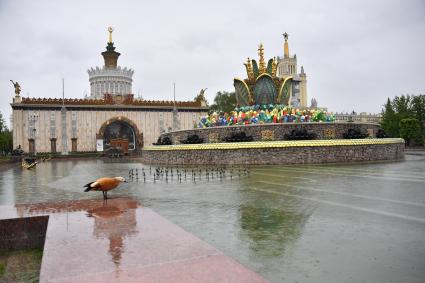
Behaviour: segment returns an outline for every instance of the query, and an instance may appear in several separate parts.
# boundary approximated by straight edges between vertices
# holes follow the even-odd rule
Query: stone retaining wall
[[[332,163],[343,163],[373,161],[398,160],[404,157],[404,139],[364,139],[362,140],[341,140],[329,141],[324,141],[320,144],[316,141],[310,145],[306,145],[306,141],[301,142],[299,146],[293,144],[286,146],[282,143],[297,143],[295,142],[263,142],[264,146],[254,147],[250,147],[246,143],[242,143],[247,147],[224,148],[213,148],[207,145],[195,147],[195,145],[185,145],[148,147],[142,151],[142,162],[148,164],[177,165],[212,165],[252,164],[259,165],[282,164],[309,164]],[[267,145],[269,143],[279,143],[280,146]],[[216,144],[219,145],[227,145],[229,144]]]
[[[39,248],[39,249],[43,249],[44,245],[49,216],[36,216],[34,217],[29,217],[6,219],[0,219],[0,229],[1,233],[0,242],[0,253],[10,251]]]
[[[290,134],[292,130],[299,128],[304,128],[309,132],[316,133],[318,139],[342,139],[345,132],[349,129],[358,129],[364,132],[368,132],[370,137],[374,138],[379,128],[380,128],[378,124],[370,123],[355,123],[345,122],[325,123],[310,122],[306,123],[291,123],[269,124],[262,124],[240,125],[216,127],[194,129],[181,131],[176,131],[162,134],[161,137],[170,137],[173,143],[174,144],[178,144],[189,135],[195,134],[204,139],[204,143],[213,143],[222,142],[223,138],[227,137],[234,133],[241,132],[245,132],[247,136],[253,136],[254,141],[275,140],[283,140],[285,134]]]

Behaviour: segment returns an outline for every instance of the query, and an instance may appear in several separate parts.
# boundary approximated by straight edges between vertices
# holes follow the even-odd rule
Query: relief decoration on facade
[[[208,135],[208,139],[210,143],[216,143],[220,142],[219,138],[219,134],[217,133],[211,133]]]
[[[263,130],[262,132],[261,130],[262,140],[263,141],[273,141],[274,139],[274,131],[270,130]]]
[[[334,139],[336,136],[335,130],[333,129],[325,129],[324,132],[324,138],[327,139]]]

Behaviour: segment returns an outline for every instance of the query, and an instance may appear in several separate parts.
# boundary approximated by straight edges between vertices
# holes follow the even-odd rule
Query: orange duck
[[[105,199],[107,199],[107,192],[110,190],[114,189],[122,182],[126,182],[125,178],[121,177],[111,177],[113,178],[108,177],[104,177],[97,180],[89,183],[83,186],[86,188],[83,192],[87,192],[92,190],[95,191],[102,191],[104,200]]]

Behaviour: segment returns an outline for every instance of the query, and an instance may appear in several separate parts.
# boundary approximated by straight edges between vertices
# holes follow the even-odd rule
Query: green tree
[[[416,145],[423,144],[423,140],[421,133],[421,126],[419,120],[418,120],[414,118],[405,118],[400,121],[400,136],[405,139],[408,146],[412,145]]]
[[[399,123],[391,101],[389,97],[383,111],[382,112],[382,118],[381,125],[384,130],[389,137],[399,137]]]
[[[216,95],[214,99],[214,103],[210,106],[210,110],[218,112],[218,111],[229,112],[234,110],[236,106],[236,100],[235,93],[233,92],[221,91],[216,94]]]
[[[0,133],[0,153],[1,155],[5,155],[11,152],[13,148],[13,139],[12,132],[7,129]]]
[[[6,127],[5,121],[1,112],[0,113],[0,133],[3,132],[3,131]]]
[[[412,98],[408,95],[401,95],[400,97],[396,96],[393,101],[393,107],[396,113],[399,120],[406,118],[411,117],[413,113],[412,113],[410,105]]]
[[[400,124],[401,120],[409,118],[416,118],[419,122],[419,130],[417,136],[420,137],[425,137],[425,95],[412,96],[408,95],[402,95],[400,96],[396,96],[392,101],[388,98],[387,102],[384,106],[382,113],[382,119],[381,126],[390,137],[400,137],[401,133]]]
[[[8,130],[4,119],[1,113],[0,114],[0,155],[4,155],[11,152],[13,148],[13,143],[12,132]]]
[[[411,102],[411,110],[413,113],[414,118],[415,118],[420,122],[422,131],[422,136],[425,136],[425,95],[420,95],[416,96],[413,96]]]

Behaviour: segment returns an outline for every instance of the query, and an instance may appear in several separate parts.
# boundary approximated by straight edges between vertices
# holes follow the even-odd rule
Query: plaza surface
[[[101,194],[95,192],[83,193],[82,185],[95,178],[107,175],[128,177],[128,171],[138,169],[139,178],[111,192],[112,201],[127,200],[138,200],[147,214],[162,220],[190,238],[203,243],[239,267],[243,268],[239,263],[273,282],[423,282],[425,274],[425,157],[420,153],[416,155],[407,154],[404,162],[343,165],[287,166],[265,166],[251,167],[249,175],[244,169],[233,168],[232,179],[228,168],[224,180],[217,177],[207,179],[204,174],[193,179],[188,171],[187,179],[177,180],[176,176],[154,181],[148,166],[132,162],[114,162],[98,160],[76,161],[55,161],[38,164],[35,170],[23,170],[19,167],[3,170],[0,175],[0,204],[17,208],[29,203],[52,203],[101,198]],[[109,257],[108,272],[117,267],[105,237],[103,251]],[[80,227],[68,214],[54,214],[54,218],[63,217],[61,222],[65,231],[66,221],[75,227]],[[136,250],[124,248],[121,259],[126,258],[140,248],[134,246]],[[82,224],[80,228],[93,237],[96,231]],[[164,249],[163,243],[149,248],[159,252]],[[69,258],[63,254],[62,265],[66,268]],[[146,183],[142,178],[142,167],[146,175]],[[136,212],[137,223],[143,223],[138,217]],[[125,239],[134,237],[131,232]]]
[[[100,200],[86,200],[24,205],[16,205],[16,210],[6,206],[0,207],[0,211],[6,210],[5,214],[16,211],[16,217],[28,217],[19,227],[24,230],[37,225],[36,218],[49,217],[45,239],[42,263],[40,273],[40,282],[206,282],[266,282],[263,278],[239,264],[216,249],[171,223],[148,208],[143,208],[132,198],[115,198],[106,201]],[[33,237],[43,231],[20,234],[15,224],[5,228],[1,221],[2,227],[13,231],[16,238],[26,239],[31,242]]]

